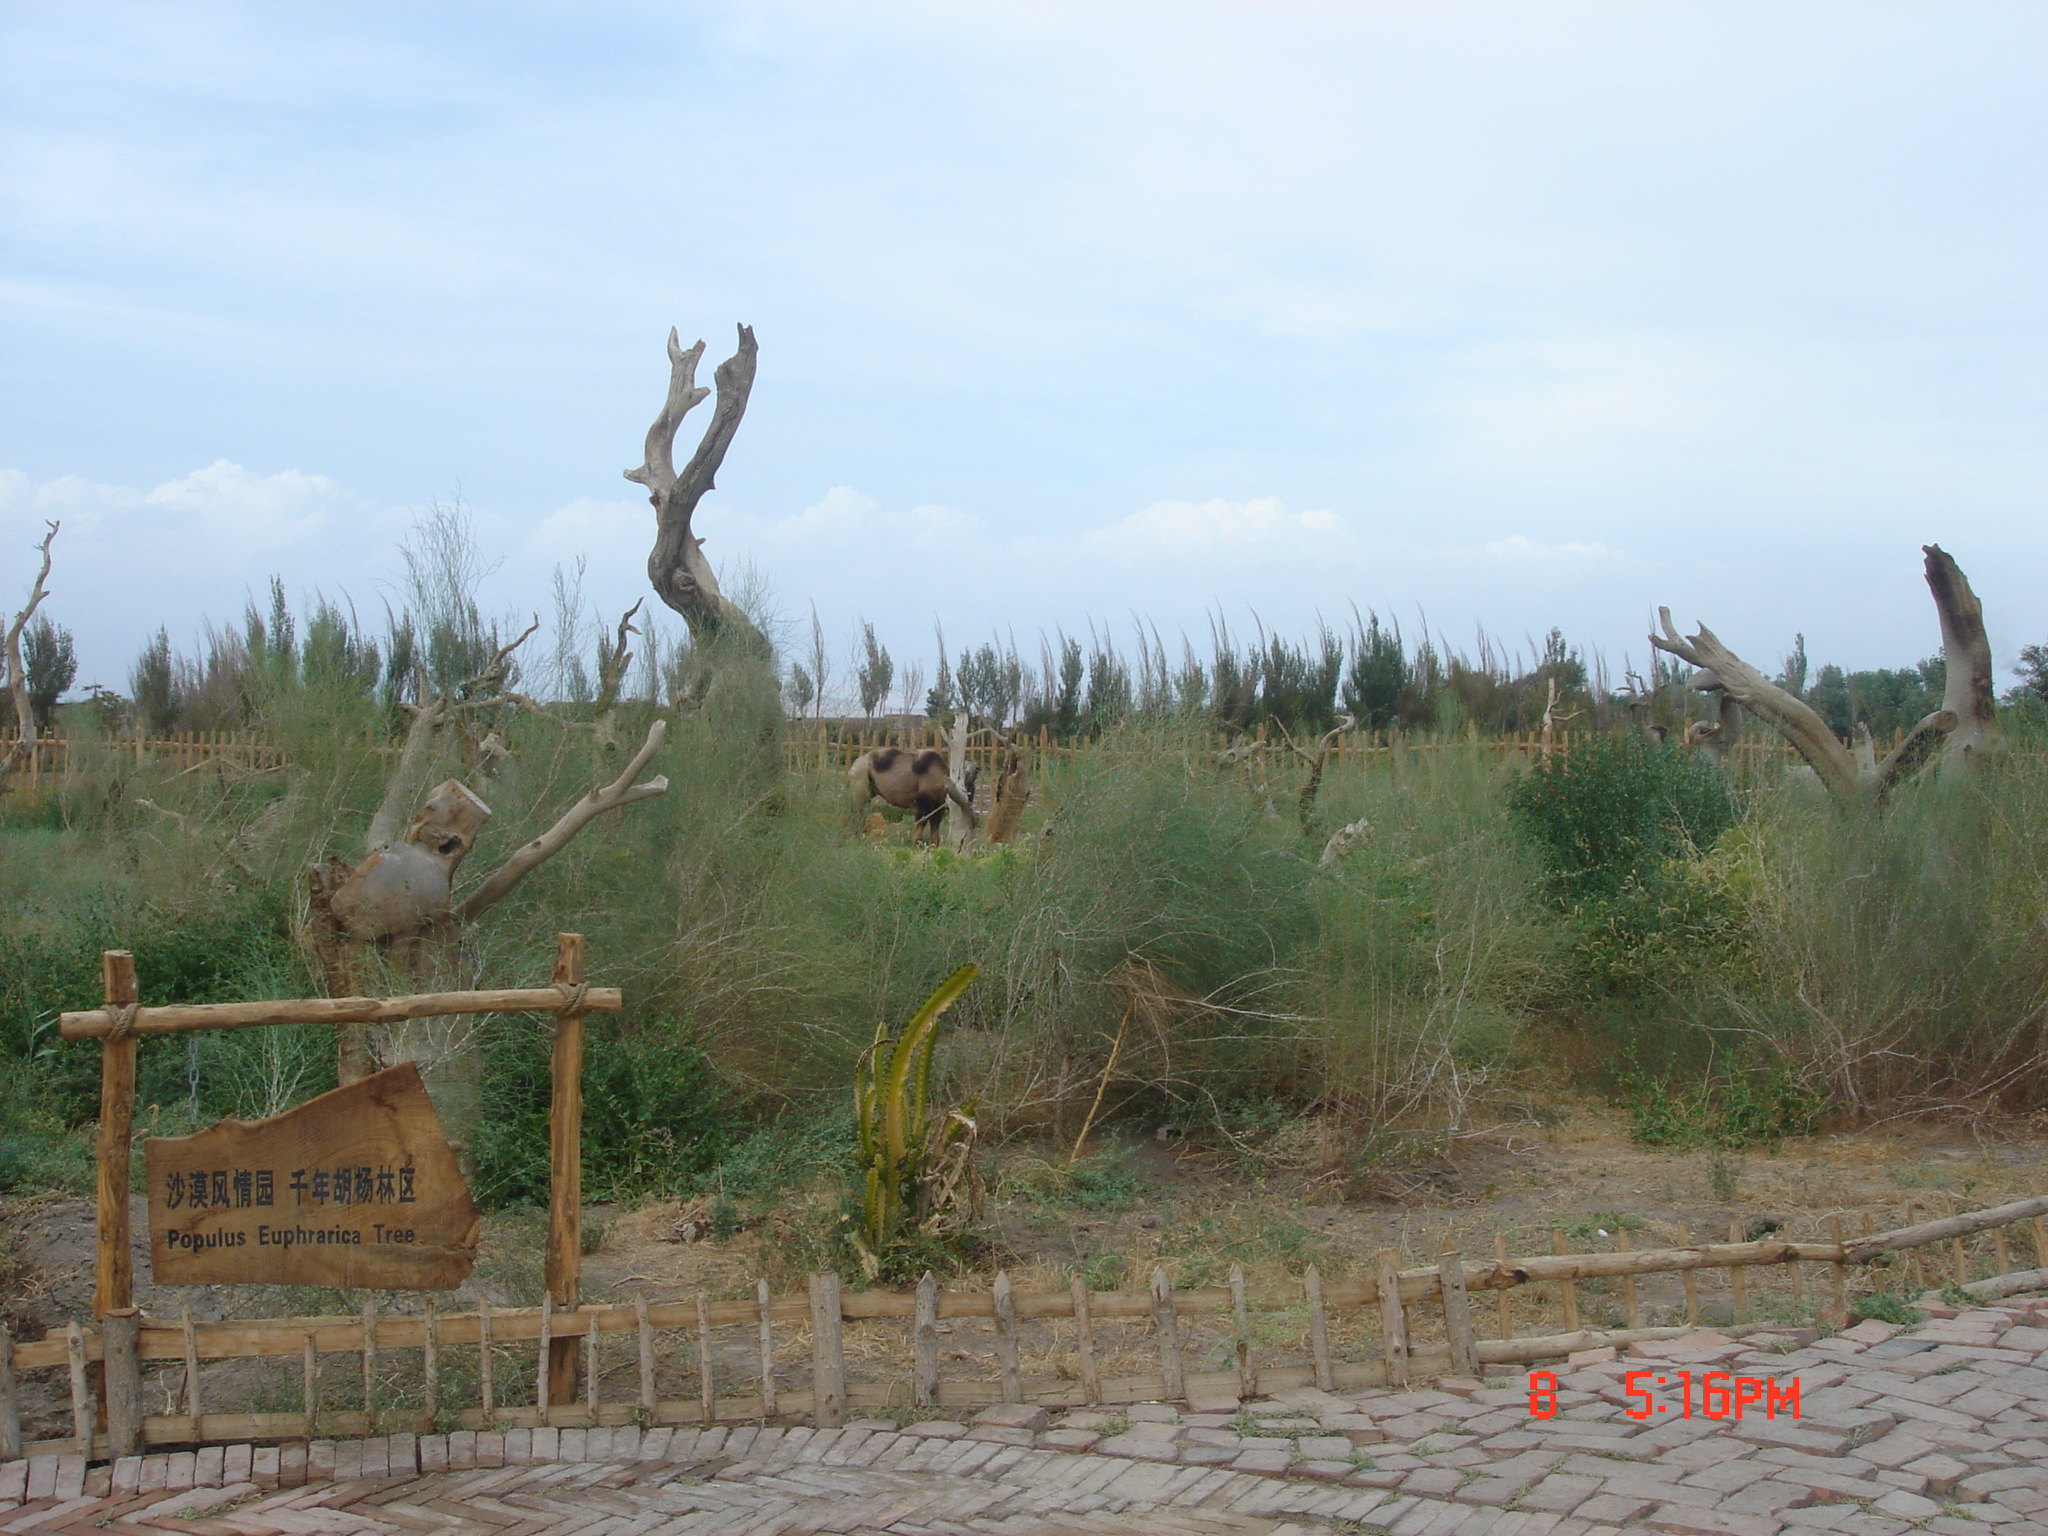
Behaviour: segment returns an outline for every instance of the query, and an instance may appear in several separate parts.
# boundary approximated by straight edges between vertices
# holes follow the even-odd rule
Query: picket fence
[[[1402,1268],[1395,1250],[1382,1250],[1376,1272],[1328,1279],[1312,1267],[1284,1290],[1253,1291],[1236,1265],[1224,1286],[1180,1289],[1159,1269],[1145,1291],[1019,1290],[1001,1273],[984,1289],[942,1289],[930,1274],[913,1290],[843,1290],[835,1274],[812,1275],[806,1294],[774,1296],[763,1279],[748,1299],[683,1298],[615,1303],[399,1314],[368,1301],[360,1314],[209,1322],[144,1316],[68,1325],[32,1342],[0,1338],[0,1459],[57,1452],[106,1457],[112,1447],[94,1374],[112,1351],[130,1351],[167,1411],[141,1416],[132,1441],[152,1446],[514,1427],[723,1423],[783,1418],[836,1427],[853,1411],[918,1416],[1005,1401],[1061,1406],[1166,1401],[1222,1405],[1304,1385],[1333,1390],[1394,1385],[1561,1357],[1581,1349],[1679,1336],[1701,1323],[1700,1275],[1725,1270],[1732,1326],[1751,1329],[1746,1276],[1760,1265],[1824,1270],[1834,1310],[1847,1310],[1851,1267],[1903,1258],[1903,1282],[1916,1288],[2011,1270],[2007,1228],[2030,1225],[2036,1283],[2048,1287],[2048,1195],[1878,1233],[1846,1238],[1838,1215],[1824,1240],[1757,1239],[1632,1252],[1624,1229],[1611,1250],[1509,1259],[1500,1239],[1493,1260],[1471,1263],[1448,1251],[1429,1267]],[[202,1362],[269,1361],[297,1378],[295,1408],[225,1411],[208,1402]],[[50,1375],[69,1408],[68,1435],[31,1437],[23,1420],[25,1386],[33,1376]],[[1685,1324],[1642,1327],[1636,1282],[1661,1273],[1684,1281]],[[1563,1330],[1517,1337],[1509,1299],[1526,1287],[1549,1293]],[[1619,1281],[1623,1328],[1580,1327],[1580,1284]],[[1157,1367],[1113,1376],[1103,1370],[1117,1326],[1146,1336]],[[567,1340],[581,1342],[581,1393],[567,1401],[550,1366]],[[985,1325],[981,1352],[940,1346],[962,1321]],[[1262,1340],[1304,1331],[1308,1348],[1290,1358]],[[1496,1301],[1492,1337],[1480,1337],[1485,1292]],[[1051,1375],[1024,1374],[1026,1343]],[[849,1373],[848,1327],[861,1331],[853,1375]],[[390,1366],[393,1354],[416,1357],[402,1374]],[[337,1403],[336,1375],[351,1378],[347,1398]]]

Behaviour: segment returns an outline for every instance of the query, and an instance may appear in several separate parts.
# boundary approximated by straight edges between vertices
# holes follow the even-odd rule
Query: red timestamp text
[[[1785,1411],[1796,1420],[1800,1415],[1800,1383],[1797,1375],[1772,1378],[1733,1375],[1715,1370],[1698,1376],[1687,1370],[1658,1371],[1629,1371],[1624,1378],[1624,1395],[1630,1403],[1630,1418],[1694,1417],[1696,1405],[1700,1417],[1741,1419],[1747,1409],[1760,1408],[1769,1419]],[[1557,1375],[1550,1371],[1538,1371],[1529,1375],[1529,1411],[1534,1418],[1552,1418],[1559,1412]],[[1660,1394],[1671,1399],[1660,1402]]]

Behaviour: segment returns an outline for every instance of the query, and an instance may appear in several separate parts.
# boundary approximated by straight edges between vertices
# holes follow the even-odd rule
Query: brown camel
[[[948,799],[960,807],[971,829],[976,823],[970,799],[949,776],[946,755],[936,750],[912,750],[896,747],[879,747],[862,754],[850,766],[848,773],[852,808],[856,815],[877,795],[889,805],[915,813],[915,841],[937,842]]]

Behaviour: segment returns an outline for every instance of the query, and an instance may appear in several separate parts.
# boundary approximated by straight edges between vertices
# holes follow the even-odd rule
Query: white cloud
[[[919,504],[906,509],[884,507],[876,498],[841,484],[795,514],[778,517],[747,513],[724,507],[706,506],[699,521],[707,542],[716,535],[730,541],[753,540],[768,551],[809,551],[824,548],[840,553],[891,555],[904,550],[936,551],[969,540],[985,539],[988,531],[985,520],[943,505]]]
[[[185,476],[159,485],[142,497],[146,506],[196,518],[211,539],[224,540],[248,553],[282,550],[323,530],[331,512],[345,511],[349,500],[328,477],[289,470],[265,476],[223,459]]]
[[[1357,542],[1345,520],[1333,511],[1318,509],[1292,512],[1277,496],[1247,500],[1159,501],[1112,524],[1083,532],[1075,542],[1086,552],[1136,564],[1171,562],[1215,565],[1219,574],[1226,574],[1223,563],[1250,559],[1265,561],[1296,558],[1313,549],[1328,553],[1353,546]]]
[[[203,537],[216,558],[282,549],[323,529],[331,511],[345,509],[350,500],[331,479],[292,470],[264,476],[225,459],[147,490],[96,483],[72,474],[36,483],[17,470],[0,471],[0,516],[62,520],[73,537],[105,533],[127,538],[158,536]]]
[[[99,483],[74,474],[37,480],[16,469],[0,469],[0,594],[27,570],[28,552],[51,519],[62,524],[53,552],[49,616],[76,635],[82,679],[120,687],[128,663],[147,636],[162,624],[181,642],[208,622],[227,623],[277,573],[292,594],[348,591],[363,604],[387,569],[401,513],[366,505],[327,477],[295,470],[265,474],[224,459],[147,488]]]

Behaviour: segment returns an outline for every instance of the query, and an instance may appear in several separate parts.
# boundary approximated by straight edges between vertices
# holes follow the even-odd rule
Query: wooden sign
[[[229,1119],[188,1137],[147,1139],[145,1153],[153,1276],[160,1285],[280,1283],[387,1289],[454,1289],[469,1275],[481,1230],[477,1209],[414,1065],[405,1062],[259,1123]]]

